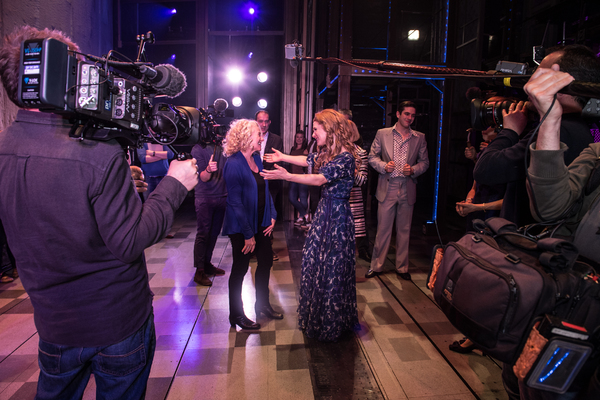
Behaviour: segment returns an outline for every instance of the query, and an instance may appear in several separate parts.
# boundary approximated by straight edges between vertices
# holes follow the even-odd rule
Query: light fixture
[[[257,76],[257,80],[262,83],[266,82],[268,80],[268,76],[266,72],[259,72]]]
[[[176,14],[177,12],[177,10],[175,9],[171,9],[170,12],[172,14]]]
[[[242,71],[237,68],[233,68],[228,71],[227,76],[230,82],[236,84],[236,83],[240,83],[243,77]]]
[[[409,30],[408,33],[408,40],[415,41],[419,39],[419,30]]]
[[[257,104],[259,108],[264,109],[266,108],[268,103],[267,102],[265,99],[261,99],[259,100],[258,100]]]
[[[232,101],[233,106],[238,107],[240,107],[242,104],[242,99],[239,97],[237,96],[233,98]]]
[[[243,14],[244,18],[248,19],[253,20],[255,19],[259,11],[258,7],[255,3],[251,2],[248,2],[243,5]]]

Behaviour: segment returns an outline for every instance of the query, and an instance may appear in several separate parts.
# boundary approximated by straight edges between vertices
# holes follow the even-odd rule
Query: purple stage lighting
[[[170,58],[172,59],[170,60],[175,60],[176,59],[176,55],[174,54],[172,54]]]
[[[258,9],[256,5],[256,4],[249,2],[245,4],[243,8],[244,16],[246,18],[254,20],[256,17],[258,13]]]
[[[177,10],[175,9],[171,9],[170,13],[172,14],[176,14],[177,12]]]

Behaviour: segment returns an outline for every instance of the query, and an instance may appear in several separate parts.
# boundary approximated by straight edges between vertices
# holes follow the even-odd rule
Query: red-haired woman
[[[319,146],[324,146],[323,151],[305,156],[290,156],[277,151],[266,156],[268,162],[284,161],[295,165],[318,167],[318,174],[292,174],[280,167],[260,173],[267,179],[280,179],[307,185],[322,186],[321,198],[303,249],[302,274],[298,312],[299,316],[299,327],[310,337],[323,341],[337,341],[342,334],[353,329],[358,323],[355,281],[355,240],[354,225],[349,202],[350,192],[353,185],[357,159],[356,149],[352,143],[344,116],[336,111],[327,109],[316,114],[313,123],[313,135]]]

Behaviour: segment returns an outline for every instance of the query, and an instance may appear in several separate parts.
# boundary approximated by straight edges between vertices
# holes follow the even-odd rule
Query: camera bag
[[[501,218],[491,218],[486,221],[476,220],[474,224],[478,232],[469,232],[456,242],[451,242],[445,246],[441,259],[430,277],[430,287],[433,291],[434,299],[453,325],[473,342],[477,348],[503,362],[514,364],[526,340],[536,317],[546,314],[556,315],[566,319],[574,312],[580,320],[587,314],[582,303],[578,304],[584,289],[589,300],[600,305],[598,298],[598,284],[583,286],[585,274],[574,270],[573,266],[579,253],[573,244],[562,239],[548,238],[537,240],[518,233],[515,225]],[[594,315],[588,325],[597,325],[600,316]]]

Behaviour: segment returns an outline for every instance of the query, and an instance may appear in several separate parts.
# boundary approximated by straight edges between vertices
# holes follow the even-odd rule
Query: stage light
[[[176,58],[176,54],[172,54],[170,58],[172,59],[170,60],[175,60]]]
[[[250,52],[248,55],[248,59],[251,59],[253,55],[253,52]]]
[[[170,13],[172,14],[176,14],[177,12],[177,10],[175,9],[171,9]]]
[[[230,82],[233,83],[240,83],[242,80],[243,76],[242,71],[236,68],[233,68],[228,71],[227,76]]]
[[[232,102],[233,106],[238,107],[240,107],[242,104],[242,99],[239,97],[234,97],[232,100]]]
[[[262,83],[266,82],[268,78],[268,77],[267,73],[263,72],[259,72],[257,76],[257,80]]]
[[[266,100],[265,99],[261,99],[259,100],[258,100],[257,104],[259,108],[264,109],[266,108],[268,104]]]
[[[408,40],[415,41],[419,39],[419,30],[409,30],[408,33]]]
[[[257,17],[258,11],[259,11],[257,5],[251,2],[249,2],[244,4],[243,8],[244,18],[250,19],[253,20]]]

